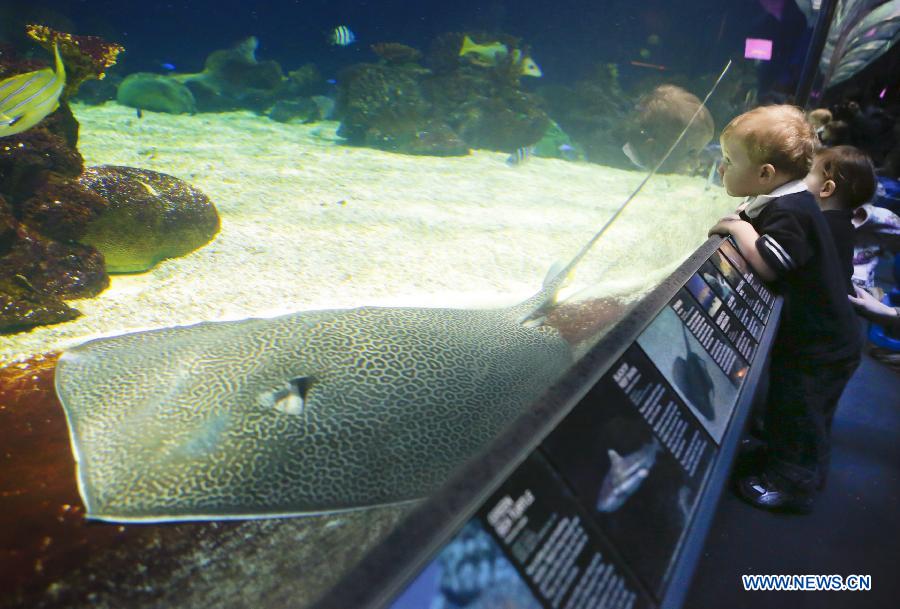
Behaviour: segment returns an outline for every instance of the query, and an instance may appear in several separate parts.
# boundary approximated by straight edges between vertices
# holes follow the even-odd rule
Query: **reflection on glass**
[[[717,133],[730,118],[765,99],[778,99],[805,49],[803,13],[789,1],[774,16],[770,5],[700,2],[681,8],[656,0],[637,11],[632,3],[565,1],[552,7],[509,2],[383,5],[347,0],[298,3],[216,3],[78,4],[48,0],[41,11],[19,3],[4,11],[0,66],[0,362],[63,351],[54,383],[71,436],[58,442],[68,459],[76,456],[80,511],[114,523],[318,516],[324,536],[351,511],[380,509],[397,515],[438,487],[455,468],[490,442],[706,238],[707,228],[735,206],[717,184]],[[632,194],[651,169],[661,164],[657,173],[571,271],[559,273]],[[773,58],[763,62],[743,56],[745,38],[773,40]],[[736,62],[704,108],[699,104],[729,59]],[[16,517],[49,523],[56,515],[33,509]],[[356,557],[375,542],[374,535],[354,549]],[[23,488],[40,482],[16,471]],[[301,542],[296,552],[316,554]]]

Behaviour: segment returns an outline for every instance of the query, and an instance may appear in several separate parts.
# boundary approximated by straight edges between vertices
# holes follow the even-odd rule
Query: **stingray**
[[[519,306],[494,310],[366,307],[346,310],[305,311],[273,318],[203,323],[92,340],[63,353],[56,370],[56,388],[66,413],[77,464],[79,488],[89,517],[117,521],[142,521],[312,514],[421,499],[521,413],[572,362],[571,348],[554,329],[539,322],[523,323],[522,318],[539,304],[532,298]],[[553,280],[539,294],[542,301],[559,287]]]
[[[562,270],[550,270],[539,293],[513,307],[482,310],[407,307],[304,311],[276,317],[217,322],[139,332],[92,340],[64,352],[57,365],[55,385],[67,419],[80,493],[89,518],[123,522],[275,517],[321,514],[419,500],[431,492],[515,419],[573,363],[572,347],[545,320],[558,291],[578,263],[657,171],[659,164]],[[704,100],[704,105],[730,66],[730,61]]]

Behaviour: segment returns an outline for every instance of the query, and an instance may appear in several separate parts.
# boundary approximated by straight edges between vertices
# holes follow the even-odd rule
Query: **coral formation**
[[[36,288],[16,264],[21,257],[10,256],[11,246],[18,241],[17,223],[13,219],[8,205],[0,199],[0,310],[0,333],[39,325],[75,319],[80,314],[64,303],[61,299],[50,297]]]
[[[259,41],[254,37],[249,37],[231,49],[217,50],[211,53],[206,59],[203,72],[196,74],[183,74],[170,77],[185,84],[192,91],[197,103],[197,108],[200,112],[231,110],[245,107],[261,113],[271,106],[278,98],[286,80],[279,64],[273,60],[258,61],[255,56]]]
[[[280,100],[276,102],[268,112],[269,118],[278,122],[287,123],[295,122],[304,123],[308,123],[318,121],[323,118],[320,106],[312,98],[302,98],[295,100]]]
[[[435,114],[443,119],[470,147],[504,151],[509,151],[533,144],[540,140],[550,124],[550,119],[540,107],[535,96],[518,88],[517,79],[507,79],[505,73],[464,66],[457,71],[428,79],[425,85],[429,98],[433,101]]]
[[[66,85],[63,96],[70,97],[76,93],[82,82],[89,79],[103,79],[107,69],[115,64],[119,53],[124,52],[124,47],[114,43],[110,43],[97,36],[79,36],[57,31],[43,25],[28,25],[25,32],[50,52],[55,44],[57,44],[66,67],[67,76]]]
[[[419,62],[423,54],[418,50],[412,47],[398,43],[377,43],[370,46],[373,52],[389,64],[400,65]]]
[[[27,198],[46,181],[51,174],[72,177],[77,176],[83,169],[82,157],[61,132],[66,128],[55,114],[36,127],[20,134],[0,140],[0,192],[14,205]]]
[[[319,71],[314,64],[308,63],[296,69],[288,72],[287,78],[284,84],[283,93],[285,97],[290,98],[313,95],[320,92],[323,84],[323,79]]]
[[[108,201],[109,206],[89,222],[79,240],[94,247],[104,254],[108,271],[114,273],[139,272],[149,269],[162,259],[184,255],[208,243],[218,231],[220,224],[217,211],[206,195],[182,180],[169,175],[148,170],[117,166],[100,166],[87,169],[79,178],[79,183]]]
[[[29,226],[33,227],[43,234],[61,242],[80,241],[89,222],[97,218],[110,205],[104,198],[86,189],[79,183],[77,178],[63,177],[58,174],[50,173],[42,184],[31,193],[19,206],[22,220]],[[69,204],[77,200],[77,205]]]
[[[167,76],[151,73],[140,72],[131,74],[124,79],[117,89],[116,99],[119,104],[135,108],[174,114],[195,113],[197,108],[196,102],[190,89],[180,82]]]
[[[514,49],[520,59],[526,51],[514,38],[500,36],[496,45],[505,51],[484,66],[460,58],[461,43],[467,35],[452,33],[439,36],[432,45],[429,57],[430,71],[415,63],[419,55],[415,49],[394,43],[383,43],[372,47],[385,61],[380,64],[357,64],[342,72],[338,87],[337,114],[342,122],[339,134],[351,143],[411,154],[448,155],[467,154],[469,147],[507,151],[534,144],[542,138],[550,124],[549,117],[540,107],[538,98],[522,89],[519,83],[523,66],[505,49]]]
[[[372,64],[358,64],[346,69],[341,73],[337,102],[337,111],[342,120],[338,135],[347,139],[351,144],[364,145],[394,151],[402,151],[424,124],[430,108],[414,75],[391,67]]]
[[[104,270],[102,256],[92,248],[73,242],[69,238],[96,208],[96,201],[82,189],[71,186],[72,180],[82,172],[83,161],[76,149],[78,126],[63,98],[58,110],[27,131],[0,140],[0,197],[3,201],[0,217],[0,332],[14,331],[40,324],[71,320],[79,314],[64,303],[64,299],[96,295],[109,284]],[[3,73],[19,73],[33,69],[14,54],[3,55]]]
[[[79,298],[95,296],[108,286],[108,277],[105,271],[102,255],[91,247],[75,243],[63,243],[46,237],[22,223],[18,224],[15,242],[9,252],[0,261],[0,277],[23,276],[36,297],[59,298]]]
[[[543,88],[540,93],[549,112],[565,133],[571,134],[584,151],[587,160],[613,167],[629,168],[633,166],[620,149],[626,141],[626,119],[634,104],[630,97],[621,89],[618,70],[615,64],[599,64],[591,76],[570,86],[555,85]]]
[[[28,34],[49,49],[56,43],[65,59],[69,79],[60,99],[60,108],[28,130],[0,139],[0,332],[16,331],[39,325],[69,321],[80,314],[63,300],[95,296],[110,284],[103,253],[88,243],[106,244],[115,239],[102,239],[100,227],[116,214],[110,211],[135,191],[156,189],[176,200],[171,204],[161,197],[146,208],[155,210],[141,221],[157,220],[153,228],[171,233],[157,244],[150,257],[179,255],[207,242],[218,228],[218,217],[204,196],[174,177],[163,179],[123,167],[116,174],[134,177],[115,181],[115,185],[95,192],[91,179],[83,177],[83,160],[77,149],[78,125],[66,101],[86,78],[100,79],[122,48],[96,37],[71,35],[40,26],[29,26]],[[41,69],[42,65],[23,60],[10,49],[0,54],[0,77]],[[122,233],[133,242],[126,249],[139,250],[148,239],[146,227],[143,234],[134,231]],[[166,239],[184,241],[173,247]],[[172,221],[158,217],[170,212]],[[172,226],[181,219],[185,226]]]

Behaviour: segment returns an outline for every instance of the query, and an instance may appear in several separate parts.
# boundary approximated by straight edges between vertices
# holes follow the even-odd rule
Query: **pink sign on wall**
[[[765,60],[770,60],[772,56],[772,41],[767,39],[763,39],[747,38],[745,41],[745,50],[744,57],[748,59]]]

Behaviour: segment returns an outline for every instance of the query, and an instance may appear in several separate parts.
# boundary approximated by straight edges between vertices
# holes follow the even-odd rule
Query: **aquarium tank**
[[[806,60],[819,6],[791,0],[663,2],[610,0],[409,2],[364,0],[137,2],[102,0],[2,0],[0,12],[0,439],[6,449],[0,496],[0,604],[12,606],[258,606],[264,602],[308,607],[452,473],[482,450],[707,239],[708,228],[738,204],[720,187],[718,135],[731,118],[762,103],[789,103]]]

